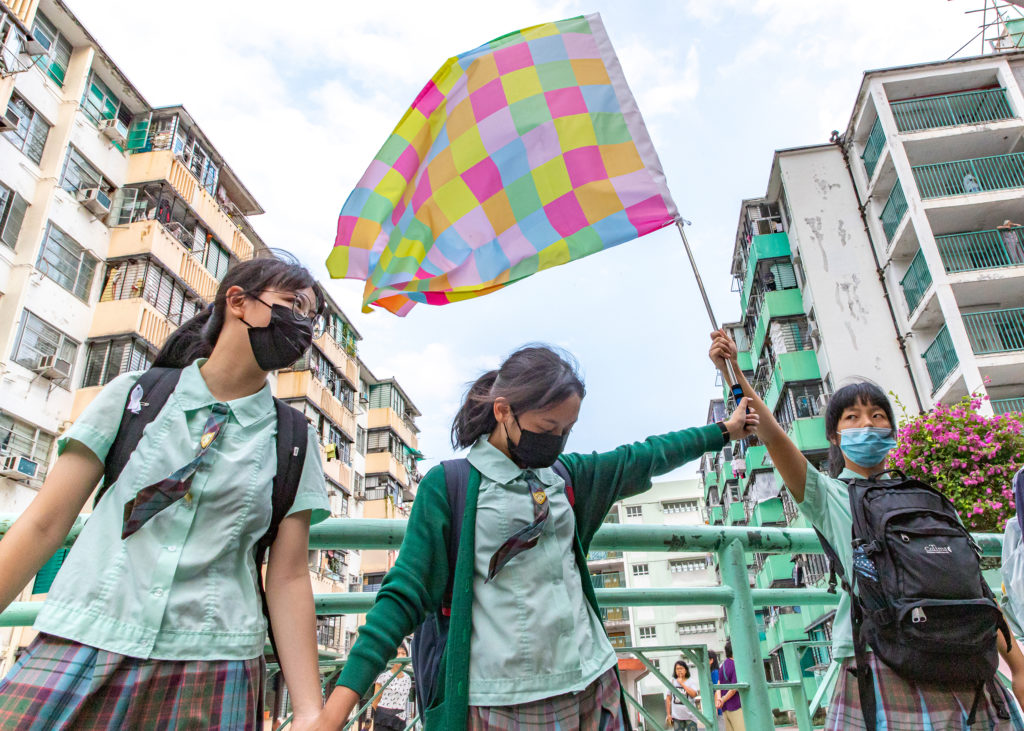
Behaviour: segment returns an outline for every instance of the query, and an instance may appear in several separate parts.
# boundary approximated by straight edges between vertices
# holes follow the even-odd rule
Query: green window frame
[[[35,18],[33,26],[33,37],[46,49],[45,53],[37,58],[36,63],[59,88],[63,86],[72,51],[72,45],[57,29],[55,25],[42,12],[37,12]]]
[[[98,260],[67,234],[57,227],[51,221],[48,225],[36,267],[46,276],[83,301],[88,302]]]
[[[203,254],[202,262],[205,267],[216,279],[221,280],[226,274],[230,265],[230,255],[227,249],[211,238],[207,241],[205,250]]]

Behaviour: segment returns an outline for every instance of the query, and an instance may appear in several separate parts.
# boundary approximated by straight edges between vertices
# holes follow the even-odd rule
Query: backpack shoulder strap
[[[567,467],[561,461],[556,459],[555,463],[552,466],[553,471],[562,478],[565,484],[565,490],[568,501],[571,507],[575,507],[575,499],[574,488],[572,482],[571,475]]]
[[[155,419],[175,389],[183,369],[155,367],[148,370],[141,375],[129,393],[121,419],[117,434],[106,457],[103,482],[94,501],[94,506],[110,487],[116,482],[142,437],[145,427]]]
[[[451,516],[450,534],[448,545],[448,558],[449,574],[441,612],[446,615],[450,614],[450,607],[454,589],[454,581],[455,569],[461,537],[462,524],[466,506],[466,498],[469,480],[472,467],[466,458],[442,461]]]
[[[277,468],[273,482],[271,498],[272,510],[270,526],[257,543],[255,549],[255,561],[257,576],[257,587],[259,591],[264,615],[268,621],[268,638],[275,657],[279,657],[270,620],[262,567],[265,560],[267,551],[275,539],[280,525],[293,503],[297,493],[307,449],[307,423],[303,414],[283,401],[275,398],[277,425],[276,447],[277,455]]]

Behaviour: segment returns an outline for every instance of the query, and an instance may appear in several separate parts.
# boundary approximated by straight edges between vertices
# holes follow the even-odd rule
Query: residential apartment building
[[[722,606],[682,606],[642,607],[621,610],[629,624],[628,631],[630,643],[636,647],[679,647],[699,645],[721,652],[725,641]],[[623,525],[704,525],[706,508],[702,482],[698,479],[655,482],[651,490],[623,500],[618,505]],[[714,585],[719,583],[711,554],[702,552],[625,552],[623,560],[625,585],[632,589],[659,587],[677,588]],[[629,690],[655,718],[663,718],[666,689],[654,675],[644,674]],[[685,659],[679,650],[651,650],[649,657],[666,677],[671,677],[675,661]],[[697,673],[689,661],[693,687],[698,687]]]
[[[211,302],[228,268],[267,249],[249,221],[264,211],[184,106],[153,108],[60,0],[25,1],[0,4],[0,330],[0,514],[20,514],[37,493],[54,454],[54,442],[110,380],[123,373],[147,368],[170,333]],[[416,410],[395,379],[376,379],[357,355],[361,337],[335,302],[328,298],[328,327],[304,358],[272,379],[275,394],[304,412],[319,434],[333,517],[362,517],[365,504],[373,517],[393,517],[387,505],[407,506],[418,482]],[[312,551],[310,557],[311,580],[317,593],[357,590],[363,585],[358,552]],[[356,616],[318,618],[318,640],[325,659],[343,657],[356,632]],[[0,674],[8,668],[18,649],[32,639],[30,629],[0,629]],[[64,556],[59,551],[20,599],[43,597]],[[369,497],[366,482],[390,488],[391,478],[402,490]],[[392,458],[378,456],[377,440],[386,445]],[[394,435],[398,446],[376,434]]]
[[[975,392],[987,397],[984,410],[996,413],[1024,410],[1024,225],[1024,53],[1014,51],[973,58],[866,72],[846,131],[828,144],[776,151],[764,196],[742,202],[732,265],[740,300],[740,319],[728,326],[739,344],[741,367],[811,463],[824,470],[828,453],[822,413],[830,393],[853,378],[869,378],[894,395],[911,415]],[[781,485],[764,447],[753,438],[701,463],[711,523],[730,525],[808,525]],[[802,648],[801,641],[830,639],[832,612],[818,607],[769,607],[761,612],[762,652],[770,679],[802,677],[810,694],[830,658],[822,647]],[[761,587],[794,585],[794,563],[788,555],[753,555],[751,584]],[[820,581],[826,569],[820,556],[799,557],[805,584]],[[782,710],[793,707],[788,691],[772,690],[773,703]],[[714,401],[708,421],[723,418],[726,402]]]

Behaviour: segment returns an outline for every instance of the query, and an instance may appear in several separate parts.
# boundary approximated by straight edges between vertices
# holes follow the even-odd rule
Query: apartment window
[[[625,506],[625,514],[627,518],[638,518],[642,517],[642,506]]]
[[[125,260],[108,266],[103,291],[100,298],[101,302],[116,300],[142,298],[155,308],[159,313],[176,325],[186,322],[196,315],[202,307],[202,301],[167,271],[152,260],[146,258]]]
[[[0,242],[13,250],[16,246],[17,240],[28,206],[27,201],[14,191],[0,184]]]
[[[202,262],[208,271],[218,280],[222,279],[227,272],[230,264],[230,255],[227,249],[211,238],[207,242],[203,255]]]
[[[340,650],[343,642],[345,633],[343,616],[319,616],[317,619],[317,644],[321,646]]]
[[[103,178],[102,174],[74,147],[69,147],[62,174],[60,186],[70,193],[74,194],[83,189],[99,188],[109,195],[113,190],[113,186]]]
[[[26,309],[23,314],[12,357],[14,361],[29,369],[36,369],[42,356],[57,356],[57,358],[74,364],[77,354],[79,343],[68,337],[65,333],[50,325]]]
[[[382,383],[370,387],[370,401],[369,406],[371,409],[382,408],[390,408],[403,418],[407,418],[407,413],[409,409],[398,388],[391,383]]]
[[[368,431],[367,444],[367,451],[371,453],[384,452],[390,452],[393,457],[398,461],[405,464],[405,445],[391,429],[380,429]]]
[[[326,331],[329,336],[350,355],[354,355],[356,351],[356,336],[354,331],[349,324],[342,319],[337,313],[330,313],[327,318]]]
[[[677,623],[678,633],[683,636],[700,634],[713,633],[717,629],[715,620],[709,620],[703,621],[681,622]]]
[[[5,133],[5,137],[35,163],[39,165],[51,125],[46,122],[18,93],[14,91],[8,104],[9,116],[12,109],[19,121],[16,129]]]
[[[646,640],[653,640],[657,638],[656,626],[642,626],[638,628],[638,636],[641,641]]]
[[[687,572],[702,571],[707,568],[707,561],[703,558],[697,559],[675,559],[669,561],[669,569],[671,573],[682,573]]]
[[[153,355],[148,346],[140,339],[129,337],[88,343],[82,387],[103,386],[123,373],[147,370],[152,365]]]
[[[8,414],[0,412],[0,456],[15,455],[28,458],[39,464],[35,477],[39,479],[44,478],[54,440],[54,436]]]
[[[65,233],[51,223],[48,226],[37,266],[41,272],[83,301],[88,301],[97,263],[97,259]]]
[[[328,485],[330,486],[329,495],[330,510],[332,517],[347,517],[349,509],[348,497],[341,487],[328,478]]]
[[[45,54],[37,58],[36,62],[57,85],[62,87],[72,51],[71,43],[59,32],[51,21],[41,13],[37,11],[33,26],[33,36],[46,50]]]
[[[317,433],[319,441],[324,445],[333,444],[337,446],[337,457],[346,464],[351,465],[351,441],[335,424],[335,423],[307,399],[289,401],[290,405],[302,412]]]
[[[125,134],[131,122],[131,112],[123,109],[120,101],[107,84],[100,79],[94,70],[92,70],[83,96],[81,110],[93,122],[97,124],[102,120],[109,119],[119,119],[124,126]]]
[[[357,426],[356,441],[356,449],[360,454],[365,455],[367,450],[367,430],[361,426]]]
[[[693,499],[694,500],[668,501],[662,503],[663,512],[668,513],[674,513],[695,512],[699,510],[699,504],[697,500]]]
[[[787,429],[795,419],[818,416],[820,412],[819,400],[824,392],[821,381],[785,386],[775,411],[775,416],[780,425]]]
[[[365,476],[355,472],[353,481],[354,493],[358,495],[363,493],[365,489]]]
[[[633,576],[649,576],[649,568],[648,564],[644,563],[645,564],[636,564],[632,566],[632,572]]]

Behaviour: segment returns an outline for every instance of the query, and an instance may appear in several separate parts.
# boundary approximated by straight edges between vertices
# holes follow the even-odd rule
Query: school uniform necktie
[[[549,516],[549,510],[548,497],[543,486],[533,474],[526,472],[526,479],[532,498],[535,518],[533,522],[516,532],[497,549],[491,557],[488,574],[485,583],[491,581],[498,572],[513,558],[523,552],[537,545],[545,524]]]
[[[225,403],[215,403],[205,426],[196,456],[185,466],[177,470],[167,478],[141,489],[134,498],[125,504],[123,521],[122,540],[136,532],[147,522],[158,513],[184,497],[190,502],[189,489],[195,473],[204,460],[210,447],[220,432],[225,422],[229,411]]]

